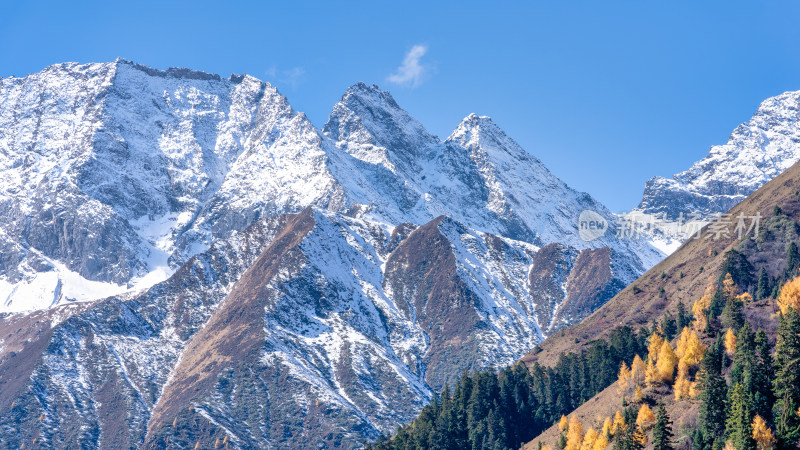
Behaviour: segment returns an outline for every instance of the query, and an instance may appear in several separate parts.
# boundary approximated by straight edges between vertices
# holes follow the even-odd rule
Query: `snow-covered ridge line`
[[[692,221],[706,223],[712,220],[714,215],[726,212],[749,195],[800,160],[800,90],[784,93],[764,100],[750,119],[736,127],[725,144],[712,146],[707,155],[696,162],[686,171],[676,174],[671,178],[653,177],[646,184],[641,202],[628,216],[635,220],[637,216],[648,222],[655,216],[660,215],[657,227],[650,237],[656,242],[661,242],[673,250],[690,235],[680,230],[680,223]]]
[[[398,105],[389,93],[360,82],[347,90],[320,132],[270,84],[245,75],[220,76],[187,69],[157,70],[119,58],[111,64],[58,64],[21,79],[3,79],[0,84],[0,171],[7,182],[0,186],[0,247],[7,249],[0,261],[0,312],[43,307],[43,303],[31,304],[30,295],[55,297],[57,287],[80,280],[97,283],[98,290],[80,301],[119,293],[119,285],[138,290],[164,279],[190,257],[261,217],[300,210],[311,205],[392,225],[408,222],[421,225],[443,214],[482,232],[542,245],[558,241],[579,249],[612,246],[633,278],[659,260],[662,254],[642,241],[621,241],[610,235],[589,243],[578,238],[577,217],[584,208],[599,212],[614,226],[615,216],[587,194],[574,191],[500,130],[488,117],[468,115],[445,142],[435,137]],[[48,259],[64,265],[63,275],[40,277],[49,268]],[[63,293],[53,304],[69,301]]]

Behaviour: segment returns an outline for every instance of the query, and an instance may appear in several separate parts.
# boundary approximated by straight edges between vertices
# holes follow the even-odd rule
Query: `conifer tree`
[[[593,450],[595,443],[599,436],[598,432],[591,427],[585,433],[583,441],[581,445],[580,450]]]
[[[646,374],[646,365],[638,354],[636,354],[630,367],[631,371],[631,381],[634,386],[639,387],[644,385]]]
[[[752,423],[752,437],[755,442],[757,450],[771,450],[774,448],[776,441],[774,435],[764,419],[760,416],[756,415]]]
[[[640,408],[637,415],[636,424],[644,430],[648,429],[655,424],[656,419],[651,409],[644,403]]]
[[[672,450],[672,440],[673,436],[672,431],[672,423],[668,416],[663,403],[660,403],[656,414],[656,421],[652,433],[654,449],[652,450]]]
[[[769,280],[769,277],[764,267],[762,267],[759,273],[756,292],[756,300],[760,300],[768,297],[771,292]]]
[[[693,328],[699,332],[705,331],[709,324],[708,317],[708,313],[712,300],[712,294],[708,292],[695,302],[692,307],[693,321]]]
[[[677,303],[677,313],[676,322],[677,328],[682,330],[684,328],[691,325],[691,315],[687,312],[686,307],[682,300]]]
[[[699,374],[700,387],[701,391],[700,396],[701,403],[699,410],[698,426],[694,438],[695,449],[712,450],[716,441],[721,448],[725,427],[726,414],[725,410],[727,386],[721,374],[721,363],[722,357],[721,342],[717,341],[715,345],[706,352],[701,363]]]
[[[569,424],[567,430],[567,441],[564,450],[580,450],[581,445],[583,441],[583,428],[581,422],[574,416],[569,419]]]
[[[678,375],[674,384],[674,397],[676,401],[690,397],[691,382],[688,378],[689,369],[685,361],[681,359],[678,364]]]
[[[760,330],[756,333],[755,340],[755,345],[757,353],[757,360],[753,377],[754,379],[753,408],[756,413],[765,420],[770,423],[772,422],[772,407],[775,402],[772,386],[772,381],[774,378],[774,363],[768,338],[764,330]]]
[[[727,355],[728,354],[731,358],[735,352],[737,339],[735,334],[731,328],[728,329],[725,335],[724,341]]]
[[[737,383],[733,387],[729,401],[729,405],[728,416],[726,422],[726,436],[732,443],[737,450],[752,450],[756,447],[752,435],[752,429],[753,415],[750,408],[748,395],[743,385]]]
[[[675,369],[678,359],[668,341],[664,341],[660,350],[658,358],[657,365],[660,381],[664,383],[672,383]]]
[[[657,332],[653,332],[650,336],[648,342],[648,362],[652,361],[655,364],[657,360],[661,347],[664,341],[663,337],[659,334]]]
[[[796,312],[800,311],[800,275],[787,282],[781,287],[778,299],[778,305],[782,314],[786,315],[789,308],[793,308]]]
[[[775,404],[773,412],[775,417],[776,435],[780,447],[788,448],[796,445],[800,437],[800,417],[795,413],[800,407],[800,316],[794,308],[790,307],[781,315],[775,349],[775,369],[774,388]]]

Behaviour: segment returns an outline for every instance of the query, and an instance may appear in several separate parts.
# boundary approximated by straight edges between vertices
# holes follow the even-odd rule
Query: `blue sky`
[[[324,123],[331,108],[348,86],[360,80],[390,90],[400,105],[417,117],[429,130],[443,138],[470,112],[491,116],[506,132],[574,188],[588,192],[617,212],[637,205],[645,181],[653,175],[671,176],[705,155],[711,145],[724,143],[735,126],[749,118],[763,98],[800,88],[800,1],[742,1],[602,2],[593,1],[479,2],[209,2],[40,2],[5,0],[0,5],[0,76],[21,76],[60,61],[110,61],[119,56],[158,68],[181,66],[223,74],[246,73],[275,83],[297,110],[304,111],[318,127]]]

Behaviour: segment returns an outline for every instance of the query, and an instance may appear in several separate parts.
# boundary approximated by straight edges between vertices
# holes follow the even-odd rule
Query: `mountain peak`
[[[417,154],[426,148],[439,142],[438,138],[430,134],[421,123],[400,107],[389,92],[381,89],[376,85],[369,86],[362,82],[358,82],[347,89],[341,99],[334,107],[327,122],[323,128],[323,132],[337,142],[360,145],[368,145],[395,150],[401,150],[405,153]]]

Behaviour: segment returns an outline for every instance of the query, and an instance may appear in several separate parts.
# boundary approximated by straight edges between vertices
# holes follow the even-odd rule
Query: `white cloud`
[[[305,70],[300,67],[296,67],[289,69],[281,70],[273,66],[266,70],[265,73],[269,80],[281,84],[286,85],[294,89],[305,80]]]
[[[428,49],[426,45],[414,45],[405,56],[402,63],[395,72],[390,75],[387,80],[392,83],[405,86],[416,87],[421,84],[423,78],[427,71],[427,67],[420,62],[421,58],[425,55]]]

